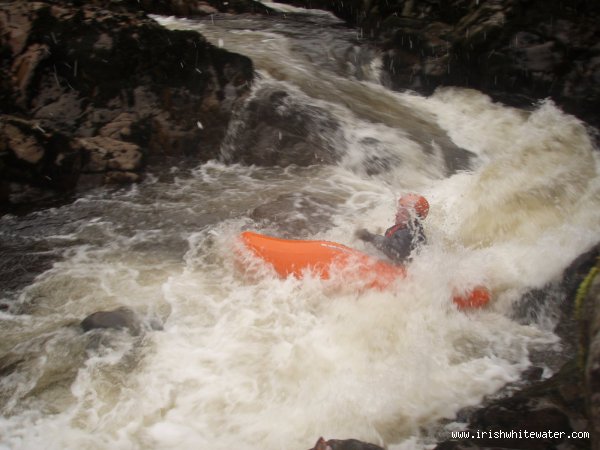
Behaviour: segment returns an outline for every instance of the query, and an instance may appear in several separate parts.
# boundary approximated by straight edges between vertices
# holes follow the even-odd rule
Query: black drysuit
[[[397,224],[387,229],[383,236],[371,233],[364,229],[362,239],[373,244],[378,249],[384,253],[389,258],[396,263],[403,263],[409,260],[413,251],[427,241],[424,232],[421,222],[417,218],[405,223]]]

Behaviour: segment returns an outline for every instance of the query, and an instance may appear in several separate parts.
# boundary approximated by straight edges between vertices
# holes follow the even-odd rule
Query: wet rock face
[[[78,181],[82,164],[82,156],[76,141],[63,133],[52,130],[45,130],[38,123],[6,115],[0,115],[0,187],[0,202],[18,201],[18,198],[31,194],[35,197],[39,197],[39,190],[69,191],[74,189]]]
[[[211,14],[219,12],[224,13],[268,13],[272,11],[257,1],[251,0],[209,0],[205,1],[193,0],[141,0],[141,7],[147,11],[158,14],[165,14],[183,16],[199,16]]]
[[[577,307],[578,316],[582,324],[580,361],[583,366],[584,384],[586,390],[587,408],[592,438],[596,448],[600,447],[600,259],[597,259],[596,266],[591,270],[580,288]]]
[[[169,157],[205,160],[216,157],[234,106],[248,92],[254,69],[249,59],[212,46],[198,33],[166,30],[133,6],[116,11],[89,5],[88,1],[76,7],[66,2],[9,2],[0,6],[0,56],[0,113],[9,114],[31,121],[30,130],[36,128],[82,140],[68,144],[72,148],[79,147],[81,161],[80,173],[140,173],[146,163],[160,163]],[[12,127],[2,129],[4,143],[20,139],[25,143],[10,155],[0,154],[2,179],[68,190],[73,188],[73,182],[60,185],[37,181],[35,170],[26,176],[21,161],[35,166],[44,158],[43,145],[33,145],[39,135],[17,137]],[[113,175],[105,178],[134,179],[131,175]],[[73,180],[77,180],[77,164],[72,164]],[[13,166],[16,157],[20,165]]]
[[[339,157],[337,149],[343,138],[339,125],[330,113],[320,108],[300,101],[283,90],[271,88],[263,88],[254,93],[252,98],[236,118],[234,125],[223,146],[223,156],[226,161],[265,166],[287,166],[291,164],[302,166],[325,163],[334,163]],[[286,151],[282,152],[283,147]]]
[[[99,172],[103,173],[109,170],[130,171],[140,170],[142,154],[140,147],[136,145],[107,137],[99,136],[94,137],[78,139],[83,150],[87,155],[87,159],[84,165],[83,170],[87,172]]]
[[[386,71],[385,82],[394,89],[412,89],[428,94],[441,84],[477,88],[500,100],[519,106],[528,106],[535,100],[551,97],[568,112],[576,114],[594,125],[600,124],[600,82],[600,3],[586,0],[567,2],[556,0],[505,0],[483,1],[451,0],[442,2],[402,0],[392,2],[383,0],[331,2],[315,0],[293,0],[284,2],[330,10],[353,25],[361,27],[366,35],[378,39],[383,50],[383,67]]]
[[[564,366],[562,370],[551,378],[533,385],[510,397],[494,401],[478,411],[471,417],[468,429],[471,433],[471,439],[444,441],[436,446],[434,450],[447,450],[497,448],[509,448],[533,450],[560,449],[571,450],[591,448],[589,438],[573,438],[573,432],[588,432],[588,422],[585,412],[585,391],[582,387],[581,371],[577,366],[577,362],[574,360]],[[537,437],[533,438],[523,432],[537,433]]]
[[[271,9],[265,6],[258,1],[252,0],[122,0],[118,1],[108,0],[94,0],[90,1],[78,0],[70,0],[69,3],[78,6],[88,4],[119,11],[137,11],[141,10],[153,14],[182,16],[186,17],[193,16],[203,16],[218,13],[272,13]],[[58,1],[54,3],[62,3]]]

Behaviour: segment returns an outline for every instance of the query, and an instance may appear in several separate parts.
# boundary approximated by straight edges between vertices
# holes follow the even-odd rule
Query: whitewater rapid
[[[97,190],[66,206],[0,219],[1,238],[48,245],[59,255],[51,267],[5,301],[12,306],[0,314],[0,448],[21,449],[307,449],[320,437],[360,439],[396,449],[423,448],[437,440],[462,408],[473,406],[520,377],[537,351],[561,351],[551,306],[529,321],[514,320],[515,307],[526,292],[556,282],[571,261],[597,243],[600,232],[600,162],[585,126],[547,101],[527,111],[497,105],[477,91],[446,88],[427,98],[415,94],[389,92],[377,82],[377,57],[368,60],[359,77],[354,66],[337,70],[315,64],[314,48],[304,49],[301,42],[316,38],[327,51],[322,33],[334,33],[336,48],[353,48],[354,31],[326,29],[332,17],[322,14],[286,28],[256,19],[213,18],[197,22],[160,18],[169,27],[198,29],[217,45],[252,56],[259,75],[252,92],[271,85],[332,114],[341,125],[342,137],[337,143],[343,155],[336,165],[267,168],[212,161],[193,168],[177,167],[150,176],[138,186],[111,191]],[[432,205],[424,226],[429,242],[409,266],[408,277],[388,291],[359,291],[332,281],[279,279],[265,267],[252,278],[239,271],[235,249],[239,232],[245,228],[279,236],[299,228],[288,223],[308,223],[316,227],[298,230],[302,237],[337,241],[375,255],[376,251],[353,237],[359,227],[382,232],[393,220],[396,197],[411,190],[424,194]],[[142,318],[144,331],[137,337],[121,331],[82,333],[77,323],[90,313],[126,305]],[[451,302],[452,291],[480,284],[487,286],[494,296],[489,308],[461,313]],[[254,209],[281,198],[309,199],[312,206],[285,211],[275,220],[254,217]],[[471,153],[469,168],[450,172],[444,151],[455,146]],[[366,153],[393,161],[390,169],[374,175],[364,170]],[[557,368],[547,366],[545,377]]]

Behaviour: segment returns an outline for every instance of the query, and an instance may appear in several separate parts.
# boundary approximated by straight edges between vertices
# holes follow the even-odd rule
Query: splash
[[[310,78],[293,78],[316,70],[300,58],[290,58],[297,67],[282,67],[277,78],[268,65],[261,82],[295,86],[289,93],[329,111],[340,125],[340,161],[329,166],[251,167],[212,161],[191,170],[172,168],[128,190],[94,192],[70,205],[21,218],[2,217],[0,227],[3,238],[39,241],[56,247],[63,256],[19,293],[10,312],[0,312],[0,409],[0,445],[10,449],[121,448],[305,449],[320,436],[362,439],[394,448],[425,447],[441,419],[452,419],[461,408],[473,406],[519,376],[529,366],[531,351],[561,347],[550,326],[538,323],[520,324],[511,319],[512,306],[526,290],[556,280],[571,260],[595,244],[600,233],[598,159],[583,125],[548,102],[529,112],[507,108],[474,91],[446,89],[429,98],[389,92],[371,81],[351,80],[328,93],[308,89]],[[381,232],[393,218],[397,195],[408,190],[422,192],[432,205],[425,226],[428,242],[394,290],[357,292],[317,279],[281,279],[266,268],[255,278],[240,276],[232,249],[241,230],[251,228],[275,235],[294,229],[286,227],[301,218],[315,225],[303,237],[336,241],[377,256],[376,251],[353,237],[357,227]],[[145,325],[139,337],[120,331],[82,333],[78,324],[89,313],[122,305],[135,310],[145,324],[160,320],[162,332]],[[452,305],[452,286],[488,285],[494,293],[493,305],[484,310],[465,314]],[[310,199],[272,217],[251,218],[257,207],[281,198]],[[447,148],[440,136],[470,154],[462,168],[448,172]],[[276,39],[263,42],[263,50],[301,47],[294,38],[271,31]],[[227,46],[254,33],[250,27],[242,38],[226,29],[209,31]],[[388,161],[389,170],[373,170],[372,159]],[[439,141],[429,147],[423,144],[432,133]],[[263,23],[252,24],[264,40]],[[339,79],[319,67],[330,81]],[[356,87],[361,93],[346,97]]]

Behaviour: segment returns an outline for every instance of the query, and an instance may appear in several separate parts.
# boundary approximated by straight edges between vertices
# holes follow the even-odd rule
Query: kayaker
[[[396,263],[400,264],[409,261],[414,250],[426,242],[426,238],[421,221],[426,218],[429,210],[429,203],[423,196],[412,193],[401,196],[398,201],[398,207],[395,219],[395,224],[386,230],[383,236],[372,233],[365,229],[360,229],[356,231],[356,237],[371,244],[381,251],[389,258]]]

